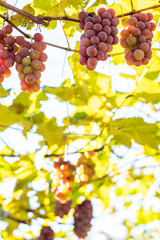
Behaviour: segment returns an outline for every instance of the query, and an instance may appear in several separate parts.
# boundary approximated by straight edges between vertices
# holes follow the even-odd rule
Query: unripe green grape
[[[133,36],[129,36],[127,39],[127,43],[129,46],[133,46],[137,44],[137,38]]]
[[[31,64],[31,60],[30,57],[26,57],[22,59],[22,64],[25,66],[29,66]]]
[[[31,66],[26,66],[23,68],[23,72],[26,74],[30,74],[34,71],[33,70]]]

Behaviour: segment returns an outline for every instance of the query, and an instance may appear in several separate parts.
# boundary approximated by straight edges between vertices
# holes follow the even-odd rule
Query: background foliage
[[[51,78],[46,74],[43,82],[41,91],[30,95],[24,92],[19,92],[8,88],[7,83],[0,86],[0,134],[0,138],[3,142],[0,152],[0,186],[5,186],[6,190],[12,182],[13,188],[8,198],[3,192],[0,196],[0,211],[2,227],[1,236],[3,240],[34,239],[38,236],[41,225],[49,225],[54,227],[57,238],[72,239],[76,238],[72,231],[72,215],[62,220],[56,218],[54,212],[55,196],[51,193],[52,183],[50,176],[55,158],[62,155],[76,164],[79,156],[78,152],[96,151],[96,155],[92,158],[96,165],[96,173],[92,181],[82,186],[75,182],[72,194],[73,205],[77,204],[83,196],[93,201],[97,205],[103,206],[103,214],[109,219],[119,218],[118,223],[123,231],[117,235],[109,230],[105,221],[106,239],[160,239],[160,179],[159,175],[160,169],[160,113],[160,82],[159,73],[160,69],[159,42],[160,37],[159,24],[160,10],[157,8],[149,10],[154,16],[157,27],[152,45],[153,57],[147,66],[135,67],[130,67],[125,64],[123,49],[119,44],[115,46],[108,60],[95,71],[91,72],[79,64],[79,54],[75,52],[67,54],[70,68],[70,74],[64,71],[61,78],[62,83],[56,79],[57,85],[52,84]],[[131,11],[131,1],[135,10],[159,4],[157,0],[110,1],[102,0],[93,1],[83,0],[34,0],[26,3],[23,10],[35,15],[56,16],[67,16],[77,18],[79,11],[83,10],[96,12],[102,6],[108,8],[113,7],[117,15]],[[57,28],[62,28],[66,36],[75,48],[78,49],[80,32],[78,23],[65,21],[60,24],[52,20],[47,28],[38,26],[42,34],[50,30],[52,35],[56,34]],[[14,135],[15,141],[17,132],[21,132],[29,145],[32,137],[32,152],[20,146],[13,149],[2,139],[10,130],[9,134]],[[18,14],[8,11],[9,16],[11,21],[25,32],[32,29],[37,31],[37,25]],[[65,103],[65,109],[71,109],[60,123],[56,116],[57,113],[52,110],[56,102]],[[57,58],[54,47],[48,47],[48,51],[52,52],[52,58]],[[0,14],[7,14],[5,9],[1,7]],[[120,20],[119,33],[123,25]],[[51,63],[50,57],[47,64]],[[17,79],[10,79],[14,82]]]

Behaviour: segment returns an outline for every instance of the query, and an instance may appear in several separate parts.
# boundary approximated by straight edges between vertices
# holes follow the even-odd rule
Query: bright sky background
[[[121,240],[125,239],[126,230],[121,223],[126,216],[130,216],[130,220],[134,220],[136,216],[135,207],[137,207],[138,201],[142,198],[141,194],[136,200],[134,205],[126,210],[124,209],[122,204],[123,202],[121,198],[116,203],[114,188],[111,194],[112,203],[120,210],[116,216],[106,216],[109,211],[103,212],[103,208],[99,200],[93,199],[94,209],[94,215],[95,217],[92,222],[93,226],[92,231],[95,235],[88,239],[97,240],[107,240],[106,235],[102,234],[97,236],[95,232],[102,232],[107,233],[112,236],[116,240]],[[49,46],[47,46],[46,52],[48,56],[48,60],[46,63],[46,69],[42,74],[42,79],[41,87],[46,86],[58,87],[67,78],[73,79],[72,71],[69,66],[67,58],[72,54],[63,50]],[[4,142],[6,142],[12,149],[21,154],[34,151],[35,148],[39,148],[38,142],[39,137],[30,133],[28,135],[28,141],[22,136],[21,131],[8,129],[3,132],[0,132],[0,148],[5,146]],[[128,91],[132,88],[134,81],[130,79],[124,79],[119,77],[119,73],[122,68],[125,73],[130,69],[125,66],[118,66],[114,67],[108,60],[105,62],[99,63],[98,71],[107,75],[112,75],[112,87],[114,91],[124,92]],[[50,101],[45,101],[42,106],[42,109],[49,118],[56,117],[58,125],[62,125],[62,119],[68,115],[66,103],[61,103],[56,100],[54,96],[48,95]],[[41,32],[44,37],[44,41],[52,43],[61,46],[67,47],[66,39],[59,21],[55,30],[47,30],[42,27]],[[8,89],[14,89],[10,98],[5,99],[0,99],[0,103],[10,104],[12,100],[20,91],[20,81],[17,73],[13,66],[12,71],[12,76],[4,81],[3,86]],[[141,111],[140,111],[142,107],[144,112],[148,112],[149,108],[140,104],[137,104],[135,109],[131,111],[126,108],[118,112],[115,117],[116,118],[123,116],[127,117],[138,116],[142,116],[148,122],[155,122],[148,116]],[[126,169],[125,166],[127,163],[132,162],[136,157],[137,150],[138,146],[136,145],[130,150],[124,147],[116,149],[119,154],[125,155],[122,165],[122,169]],[[0,193],[3,193],[8,199],[11,195],[12,191],[15,182],[10,183],[6,180],[4,184],[0,184]],[[81,34],[77,33],[75,37],[69,40],[71,48],[74,49],[76,42],[79,38]],[[16,5],[19,8],[33,1],[23,1],[19,0]],[[33,232],[37,234],[38,230],[41,228],[39,224],[34,223],[32,227]],[[28,31],[23,28],[23,30],[33,36],[35,32],[39,32],[36,27],[32,31]],[[45,186],[46,182],[40,182],[40,184],[34,184],[35,189],[40,190],[38,186]],[[73,113],[76,108],[73,106],[68,106],[69,115]],[[33,208],[37,206],[35,197],[31,200]],[[153,117],[157,120],[160,119],[160,113],[155,113]],[[22,224],[20,228],[22,234],[27,227]],[[123,176],[118,183],[121,187],[124,182]],[[7,0],[7,3],[14,5],[15,0]],[[13,35],[19,35],[19,33],[14,29]],[[116,162],[118,160],[112,155],[112,160]],[[0,229],[3,229],[4,225],[0,223]],[[71,240],[77,239],[74,235]],[[58,226],[56,226],[56,231],[59,231]],[[13,126],[20,128],[17,124]],[[148,195],[147,204],[150,199]],[[68,219],[69,223],[73,219]],[[66,228],[61,226],[61,230]],[[41,220],[40,224],[44,224]],[[138,231],[142,231],[141,227]],[[73,156],[69,158],[72,160]],[[82,128],[77,131],[83,130]],[[157,170],[157,177],[158,175],[158,169]],[[5,190],[7,185],[7,191]],[[97,131],[95,127],[95,132]]]

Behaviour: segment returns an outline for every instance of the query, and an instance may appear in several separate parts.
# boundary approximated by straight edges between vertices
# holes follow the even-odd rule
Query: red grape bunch
[[[54,231],[48,226],[43,226],[41,230],[40,236],[36,239],[38,240],[54,240]]]
[[[58,201],[57,200],[55,204],[54,211],[55,215],[61,217],[62,219],[64,215],[68,215],[69,212],[71,208],[72,200],[67,201],[65,204],[62,204]]]
[[[112,51],[113,47],[112,45],[114,45],[118,43],[118,37],[116,36],[118,32],[117,26],[119,23],[119,19],[115,16],[115,12],[112,8],[107,10],[104,8],[100,8],[98,11],[98,15],[95,15],[95,13],[89,13],[84,11],[80,12],[78,16],[80,20],[81,21],[79,26],[81,30],[84,30],[84,34],[81,35],[80,45],[79,52],[80,56],[79,63],[82,65],[86,65],[87,70],[93,70],[95,69],[98,62],[102,60],[103,61],[107,60],[108,56],[108,54],[107,53]]]
[[[152,56],[151,45],[152,45],[153,33],[156,27],[156,25],[153,21],[152,23],[153,17],[154,16],[150,13],[144,14],[145,13],[142,13],[138,14],[133,14],[128,20],[128,26],[121,31],[121,36],[120,43],[123,48],[125,48],[125,59],[128,65],[134,65],[136,66],[147,65]]]
[[[81,184],[85,183],[91,180],[92,180],[93,177],[95,173],[94,166],[95,168],[95,165],[91,158],[89,157],[87,157],[83,154],[78,160],[76,168],[76,176],[75,174],[76,181],[80,183]]]
[[[24,37],[20,36],[16,38],[16,43],[20,46],[20,50],[15,57],[16,67],[16,69],[18,72],[19,77],[21,81],[21,90],[25,91],[29,93],[35,92],[39,91],[41,82],[40,80],[41,76],[41,72],[45,71],[45,67],[44,63],[47,59],[47,55],[43,52],[46,48],[46,44],[47,43],[43,42],[43,37],[40,33],[36,33],[33,37],[34,42],[30,44],[30,42],[25,40]]]
[[[91,227],[91,223],[90,223],[93,217],[92,213],[93,211],[92,204],[91,206],[91,201],[87,200],[86,200],[82,202],[82,204],[77,205],[76,209],[75,207],[74,220],[74,231],[78,238],[84,238],[88,235],[87,234]]]
[[[61,157],[58,162],[54,162],[53,174],[52,172],[51,177],[53,179],[53,183],[54,187],[53,188],[53,192],[56,196],[58,201],[62,204],[68,203],[67,202],[68,197],[70,197],[72,188],[74,181],[75,166],[70,163],[69,161],[64,161]]]
[[[8,78],[11,74],[10,68],[14,65],[15,55],[15,54],[18,50],[18,48],[16,44],[16,40],[12,35],[11,37],[12,30],[13,30],[11,25],[6,25],[4,28],[4,30],[0,29],[0,82],[1,84],[4,80],[4,78]]]

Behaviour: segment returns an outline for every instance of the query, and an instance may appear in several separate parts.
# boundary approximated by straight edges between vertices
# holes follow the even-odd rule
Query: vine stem
[[[15,7],[11,5],[6,3],[7,2],[0,1],[0,6],[2,6],[15,12],[16,12],[21,15],[25,17],[30,19],[32,21],[38,24],[40,24],[46,26],[46,27],[50,25],[49,24],[50,21],[55,20],[69,21],[74,22],[80,22],[80,20],[79,19],[71,18],[67,16],[59,17],[55,17],[39,15],[40,16],[34,16],[26,12]],[[137,13],[153,9],[158,8],[160,7],[160,4],[157,5],[141,9],[136,11],[132,11],[122,14],[115,16],[119,18],[126,16],[134,14],[132,13]],[[47,20],[48,22],[46,22]]]

